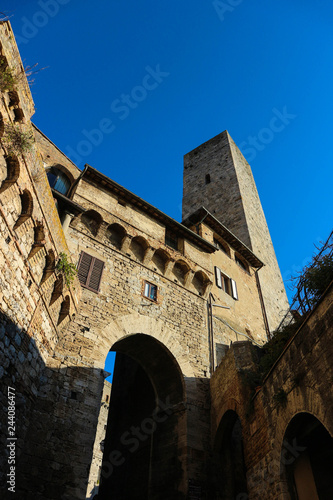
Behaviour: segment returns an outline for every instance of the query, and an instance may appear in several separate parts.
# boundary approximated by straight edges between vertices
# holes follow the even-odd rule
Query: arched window
[[[54,189],[60,193],[66,195],[71,185],[71,183],[69,179],[65,173],[58,169],[54,167],[51,167],[47,172],[47,176],[50,187]]]
[[[213,239],[215,247],[222,251],[227,255],[230,257],[230,250],[228,246],[225,242],[222,242],[220,238],[214,235],[214,239]]]
[[[235,255],[235,260],[238,265],[245,271],[249,273],[249,268],[246,262],[242,259],[236,254]]]

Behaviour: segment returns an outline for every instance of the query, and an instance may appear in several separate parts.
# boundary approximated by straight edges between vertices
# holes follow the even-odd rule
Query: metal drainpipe
[[[212,295],[210,292],[209,297],[207,302],[208,320],[208,332],[209,336],[210,358],[210,372],[211,376],[214,372],[215,366],[214,343],[213,320],[212,307]]]
[[[255,272],[257,288],[258,290],[263,317],[264,322],[267,338],[269,341],[272,337],[270,333],[268,320],[266,311],[263,297],[259,278],[258,272],[260,268],[255,271]]]

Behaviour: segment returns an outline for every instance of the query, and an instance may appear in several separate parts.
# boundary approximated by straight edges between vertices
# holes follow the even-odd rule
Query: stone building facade
[[[105,381],[101,400],[95,439],[93,450],[93,454],[90,467],[86,499],[92,499],[98,492],[100,483],[104,446],[110,402],[111,392],[111,383],[106,380]]]
[[[324,480],[312,465],[320,450],[313,448],[313,440],[323,447],[327,463],[331,464],[332,407],[326,386],[331,383],[332,294],[330,290],[300,329],[255,396],[251,414],[247,410],[250,395],[241,378],[241,371],[256,364],[256,349],[265,344],[288,307],[276,258],[250,168],[226,131],[185,156],[183,222],[176,221],[87,164],[82,172],[31,122],[33,103],[9,22],[0,23],[1,66],[16,75],[14,88],[1,88],[1,184],[0,188],[1,262],[0,274],[2,415],[1,420],[3,450],[8,436],[8,386],[16,396],[15,465],[8,470],[11,450],[1,455],[1,495],[9,494],[10,480],[14,481],[16,498],[27,500],[85,499],[91,465],[105,377],[104,364],[109,350],[117,352],[101,470],[98,499],[168,500],[173,499],[285,499],[302,498],[307,470],[311,470],[313,481],[304,488],[316,488],[318,498],[331,498],[332,486],[325,471]],[[13,151],[10,140],[12,131],[34,137],[27,148]],[[69,284],[59,266],[65,257],[79,269],[74,283]],[[287,397],[283,409],[274,396],[282,386]],[[286,444],[298,454],[296,461],[285,455]],[[295,438],[302,452],[292,448]]]

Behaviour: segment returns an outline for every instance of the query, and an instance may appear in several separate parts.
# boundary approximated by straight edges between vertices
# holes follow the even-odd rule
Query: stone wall
[[[265,265],[259,272],[259,276],[267,314],[269,326],[271,333],[278,326],[288,308],[288,303],[282,279],[264,214],[250,167],[241,153],[226,131],[190,152],[184,158],[183,216],[183,220],[201,206],[205,207],[259,257]],[[207,184],[206,175],[210,176]]]
[[[308,414],[317,418],[333,438],[333,403],[331,387],[333,378],[332,365],[333,350],[332,346],[333,294],[333,284],[326,294],[313,312],[304,322],[267,377],[262,388],[253,396],[245,384],[240,371],[249,368],[255,363],[256,353],[250,345],[245,343],[234,344],[223,361],[214,374],[211,380],[212,410],[212,436],[214,448],[223,417],[231,410],[239,416],[242,426],[245,459],[247,474],[248,495],[250,499],[286,500],[291,498],[286,476],[286,467],[292,465],[304,450],[292,434],[286,434],[294,416]],[[286,399],[281,400],[281,390]],[[326,459],[331,464],[331,459],[328,454]]]
[[[87,492],[86,499],[92,499],[98,492],[100,482],[100,478],[104,446],[105,437],[109,411],[111,391],[111,383],[105,380],[100,406],[100,410],[93,449],[93,455],[90,467]]]
[[[38,184],[40,176],[46,176],[35,144],[32,140],[29,149],[23,150],[14,146],[8,130],[21,134],[32,134],[30,119],[34,109],[33,103],[22,65],[9,23],[0,23],[2,68],[9,68],[17,77],[15,88],[1,93],[0,108],[1,117],[0,188],[0,228],[1,234],[0,257],[0,312],[1,316],[0,337],[0,353],[1,361],[0,376],[3,389],[1,396],[1,447],[6,453],[1,453],[1,492],[7,491],[6,476],[8,469],[6,440],[9,432],[7,418],[8,388],[13,388],[15,395],[16,420],[15,431],[15,464],[17,484],[24,476],[21,465],[27,458],[26,442],[29,438],[34,408],[38,405],[38,395],[44,380],[45,367],[59,339],[60,333],[75,313],[78,301],[77,293],[67,289],[61,276],[56,273],[56,265],[60,252],[68,252],[52,196],[46,182],[42,190]],[[42,201],[39,192],[40,188],[42,192]]]

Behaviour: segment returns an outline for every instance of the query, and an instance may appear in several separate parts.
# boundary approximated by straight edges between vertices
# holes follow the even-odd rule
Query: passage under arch
[[[213,473],[212,482],[214,486],[216,499],[234,498],[247,498],[247,489],[246,470],[243,449],[243,439],[241,422],[236,412],[232,410],[228,410],[223,416],[217,431],[214,444],[213,465]]]
[[[112,497],[118,500],[160,498],[161,484],[163,484],[163,498],[174,498],[182,479],[182,469],[185,465],[181,447],[186,435],[186,416],[184,406],[184,394],[183,379],[179,365],[168,349],[160,342],[148,335],[134,334],[121,339],[112,346],[112,351],[117,351],[113,379],[109,414],[104,449],[103,461],[99,499],[106,500]],[[114,450],[118,450],[124,460],[120,467],[113,467],[112,474],[108,474],[108,459]]]
[[[284,467],[284,474],[286,475],[290,496],[292,500],[323,499],[328,499],[333,498],[333,479],[332,475],[333,465],[333,438],[321,422],[314,415],[304,412],[296,415],[289,424],[286,431],[281,452],[281,462]]]

